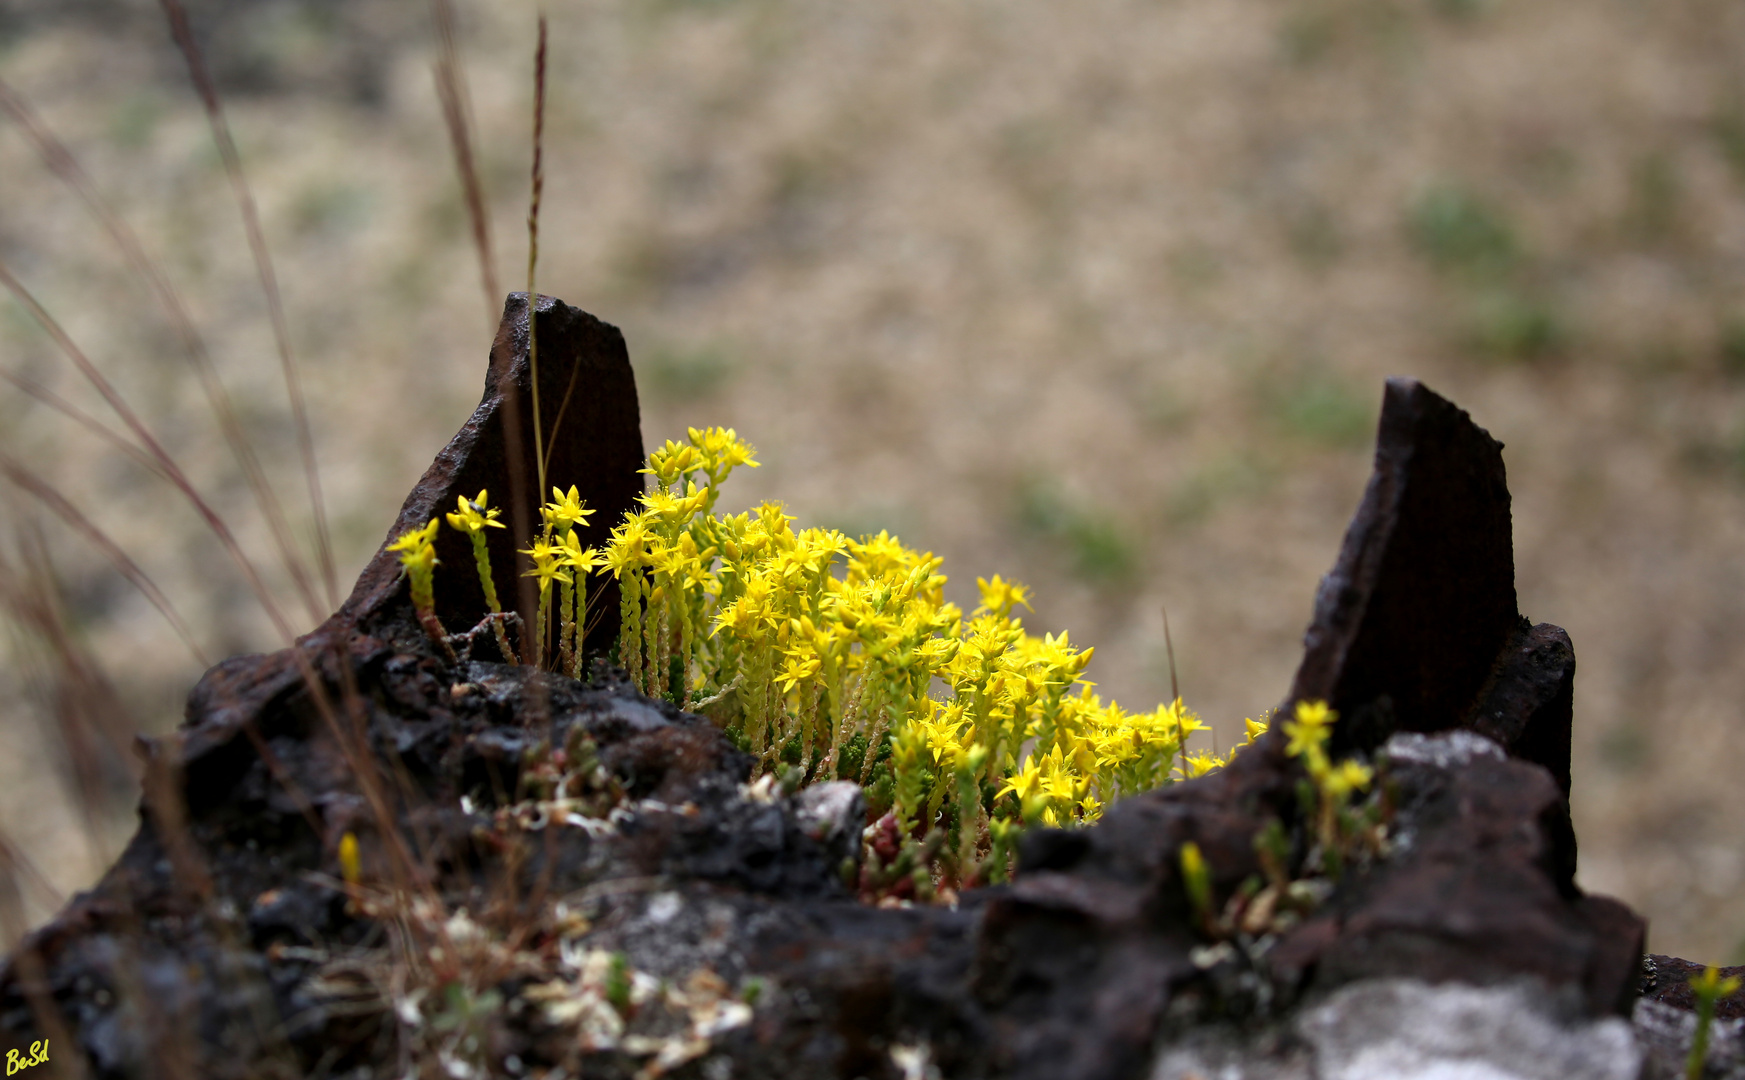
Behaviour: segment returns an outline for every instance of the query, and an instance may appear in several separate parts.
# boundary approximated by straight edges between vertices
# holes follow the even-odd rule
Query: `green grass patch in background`
[[[1353,384],[1333,373],[1311,368],[1269,395],[1267,403],[1276,423],[1289,434],[1330,448],[1362,448],[1373,438],[1380,400],[1373,394],[1359,391]]]
[[[696,346],[664,346],[654,350],[639,369],[654,396],[671,402],[682,403],[709,399],[719,393],[737,373],[737,365],[724,349],[711,345]]]
[[[1734,98],[1718,109],[1709,124],[1710,133],[1717,148],[1734,173],[1735,179],[1745,183],[1745,104]]]
[[[1408,233],[1416,249],[1439,269],[1481,279],[1495,279],[1514,269],[1522,253],[1515,229],[1501,208],[1459,182],[1445,181],[1432,186],[1412,201],[1407,214]]]
[[[1481,291],[1469,301],[1467,320],[1463,335],[1467,346],[1491,359],[1506,361],[1521,361],[1537,359],[1558,352],[1567,342],[1568,332],[1564,319],[1550,301],[1525,288],[1496,288]]]
[[[346,181],[314,183],[296,194],[290,210],[291,222],[294,232],[300,236],[330,236],[362,228],[367,225],[375,202],[374,192],[364,186]]]
[[[1674,160],[1661,151],[1646,153],[1637,160],[1631,170],[1629,203],[1625,212],[1624,225],[1626,231],[1635,241],[1654,245],[1675,238],[1678,232],[1684,189],[1683,179]]]
[[[1043,478],[1027,480],[1019,485],[1015,516],[1018,526],[1027,533],[1060,545],[1072,575],[1092,585],[1112,587],[1128,584],[1137,578],[1139,565],[1137,544],[1126,528],[1105,511],[1066,491],[1058,481]]]
[[[1192,526],[1210,518],[1219,507],[1231,500],[1262,493],[1272,487],[1275,470],[1246,450],[1237,450],[1213,457],[1174,485],[1164,501],[1163,514],[1166,523],[1177,528]]]
[[[1716,355],[1721,373],[1732,379],[1745,378],[1745,313],[1735,312],[1722,317],[1716,341]]]

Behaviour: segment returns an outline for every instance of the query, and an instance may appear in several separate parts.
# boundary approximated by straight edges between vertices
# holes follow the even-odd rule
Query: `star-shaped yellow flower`
[[[472,501],[463,496],[457,496],[458,512],[446,514],[448,523],[457,530],[469,534],[477,533],[488,527],[505,528],[503,524],[497,520],[501,509],[487,507],[487,489],[482,489]]]
[[[596,511],[585,508],[585,502],[580,498],[578,488],[573,484],[566,493],[557,487],[552,488],[552,501],[541,508],[541,515],[548,528],[559,533],[582,523]]]

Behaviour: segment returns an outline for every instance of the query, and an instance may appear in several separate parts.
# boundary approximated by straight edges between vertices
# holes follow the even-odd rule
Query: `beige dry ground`
[[[1722,0],[975,0],[844,5],[798,0],[552,2],[552,106],[541,288],[625,328],[641,383],[648,441],[706,422],[734,426],[761,449],[763,468],[733,480],[727,504],[782,498],[802,522],[893,531],[944,556],[959,601],[993,571],[1036,587],[1034,625],[1098,647],[1091,674],[1119,701],[1149,706],[1168,692],[1160,609],[1170,609],[1185,696],[1229,738],[1286,689],[1313,594],[1361,491],[1382,377],[1412,373],[1461,403],[1508,446],[1522,610],[1569,628],[1579,655],[1574,797],[1584,886],[1620,895],[1653,919],[1653,947],[1705,960],[1745,961],[1745,717],[1745,8]],[[431,81],[432,37],[418,0],[196,5],[260,201],[308,389],[344,583],[379,542],[405,490],[477,400],[490,327]],[[171,269],[300,523],[308,520],[267,322],[213,146],[148,0],[20,0],[0,15],[0,75],[31,99]],[[108,245],[12,126],[0,125],[0,252],[149,417],[266,565],[270,539],[169,332]],[[176,601],[213,655],[275,647],[270,627],[212,538],[170,492],[88,436],[8,390],[0,393],[0,447],[34,464],[112,531]],[[64,890],[85,885],[127,835],[134,793],[122,769],[93,830],[79,812],[27,637],[0,667],[0,823]],[[167,731],[200,667],[98,555],[50,521],[45,527],[72,617],[109,670],[140,731]],[[522,276],[532,6],[465,1],[462,31],[504,289]],[[18,306],[0,302],[0,361],[97,407]],[[42,515],[6,492],[7,525]]]

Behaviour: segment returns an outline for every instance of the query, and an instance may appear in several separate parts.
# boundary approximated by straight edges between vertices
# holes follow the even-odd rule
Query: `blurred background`
[[[1071,630],[1105,696],[1148,708],[1169,694],[1161,610],[1169,609],[1184,694],[1228,742],[1287,689],[1316,586],[1363,491],[1384,376],[1412,373],[1463,406],[1507,446],[1522,611],[1568,628],[1578,654],[1574,800],[1584,887],[1618,895],[1651,918],[1651,948],[1711,962],[1745,963],[1745,717],[1745,6],[1720,0],[1014,0],[840,5],[801,0],[551,1],[552,67],[540,288],[625,329],[650,445],[704,423],[734,426],[765,464],[730,481],[724,509],[776,497],[803,523],[894,533],[946,557],[950,596],[971,607],[976,576],[999,573],[1035,587],[1033,630]],[[436,40],[421,0],[188,0],[260,203],[311,405],[343,591],[382,538],[407,490],[477,401],[499,302],[487,307],[431,74]],[[0,72],[66,141],[181,288],[306,543],[309,518],[269,322],[218,155],[157,6],[147,0],[2,0]],[[69,694],[41,632],[15,628],[0,664],[0,829],[49,879],[24,886],[29,919],[93,880],[132,832],[136,768],[126,752],[83,754],[61,734],[72,712],[108,709],[115,731],[167,732],[202,666],[100,554],[11,488],[0,506],[12,581],[53,582],[52,599],[110,685],[108,695]],[[174,337],[115,249],[10,123],[0,123],[0,255],[146,416],[288,598],[269,535]],[[278,647],[273,629],[209,531],[164,483],[13,388],[0,385],[0,449],[40,472],[117,539],[172,598],[211,657]],[[456,0],[501,288],[523,288],[533,5]],[[96,412],[100,405],[19,305],[0,298],[0,364]]]

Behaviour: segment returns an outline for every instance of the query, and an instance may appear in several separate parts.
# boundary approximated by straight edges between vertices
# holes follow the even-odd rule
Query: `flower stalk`
[[[485,532],[486,528],[505,528],[498,519],[500,509],[488,507],[488,489],[482,489],[474,499],[469,500],[462,496],[458,497],[458,511],[445,515],[450,526],[467,535],[470,540],[481,585],[492,619],[492,625],[499,648],[506,662],[517,665],[519,661],[509,642],[502,611],[491,570]]]
[[[459,661],[435,612],[433,580],[435,567],[438,563],[434,547],[434,537],[440,524],[439,519],[432,518],[425,526],[408,531],[386,546],[387,550],[398,554],[403,569],[409,580],[412,599],[417,617],[427,636],[440,648],[451,663]]]

